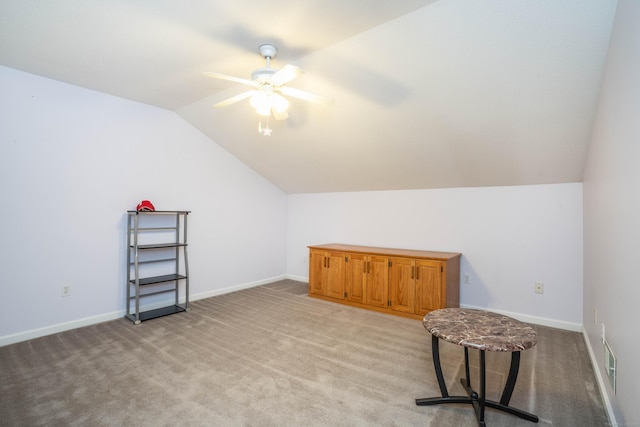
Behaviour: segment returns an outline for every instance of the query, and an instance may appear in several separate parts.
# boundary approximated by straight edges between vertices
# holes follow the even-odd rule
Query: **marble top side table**
[[[484,416],[486,407],[500,410],[533,422],[538,422],[537,416],[508,405],[516,383],[520,361],[520,352],[535,346],[537,337],[534,329],[528,325],[510,317],[487,311],[457,308],[446,308],[428,313],[423,320],[423,326],[432,334],[432,351],[435,371],[442,397],[416,399],[416,405],[425,406],[448,403],[469,403],[473,405],[479,425],[486,426]],[[439,339],[459,345],[464,347],[466,378],[459,379],[469,396],[449,396],[442,372],[439,353]],[[509,373],[499,402],[485,399],[486,385],[485,351],[511,352],[511,361]],[[480,394],[472,389],[470,378],[468,349],[479,349],[480,365]]]

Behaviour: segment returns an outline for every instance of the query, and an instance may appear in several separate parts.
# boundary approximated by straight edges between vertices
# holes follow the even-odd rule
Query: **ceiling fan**
[[[277,53],[277,48],[270,44],[264,44],[259,47],[259,51],[266,61],[266,67],[257,69],[252,72],[250,80],[214,72],[206,72],[202,74],[215,78],[241,83],[252,87],[252,89],[217,103],[214,107],[225,107],[250,97],[251,104],[259,114],[268,117],[272,112],[275,120],[282,120],[288,117],[287,110],[289,103],[282,95],[289,96],[311,102],[326,105],[333,105],[333,100],[327,97],[287,86],[285,85],[295,79],[301,72],[300,68],[289,64],[278,70],[270,67],[270,63]]]

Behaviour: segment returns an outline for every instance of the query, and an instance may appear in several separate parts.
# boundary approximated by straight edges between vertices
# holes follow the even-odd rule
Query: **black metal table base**
[[[485,398],[486,392],[486,373],[485,350],[480,350],[480,395],[472,389],[470,380],[468,348],[464,346],[465,362],[465,374],[466,378],[459,380],[467,392],[469,396],[449,396],[442,372],[440,361],[438,338],[432,335],[432,351],[435,371],[442,397],[424,398],[416,399],[416,405],[420,406],[424,406],[453,403],[467,403],[473,406],[478,422],[480,426],[486,426],[484,416],[486,407],[496,409],[519,417],[537,423],[539,420],[538,416],[510,406],[509,403],[516,383],[520,361],[520,352],[512,352],[512,356],[510,368],[506,383],[501,398],[499,402],[492,401]]]

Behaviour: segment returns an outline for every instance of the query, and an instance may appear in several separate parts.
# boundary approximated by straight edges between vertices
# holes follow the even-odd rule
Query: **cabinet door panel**
[[[348,257],[348,261],[346,267],[346,276],[345,280],[347,299],[354,302],[363,303],[364,299],[365,284],[366,278],[367,256],[360,254],[350,254]]]
[[[336,252],[332,252],[328,254],[327,265],[327,295],[333,298],[344,299],[345,285],[345,254]]]
[[[387,307],[388,301],[388,257],[370,256],[367,267],[366,296],[366,304],[378,307]]]
[[[415,299],[415,263],[413,259],[401,258],[390,258],[391,265],[389,268],[389,287],[390,309],[406,313],[414,313]]]
[[[312,251],[310,252],[309,269],[309,292],[313,294],[326,295],[325,286],[325,280],[323,276],[325,272],[326,260],[326,255],[324,251]]]
[[[445,307],[445,303],[443,299],[442,284],[442,272],[441,274],[442,265],[440,261],[433,261],[419,260],[416,262],[417,270],[416,291],[416,314],[426,314],[427,312]]]

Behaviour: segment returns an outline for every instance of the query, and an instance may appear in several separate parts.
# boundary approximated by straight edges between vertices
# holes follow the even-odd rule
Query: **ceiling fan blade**
[[[291,81],[300,75],[302,71],[301,68],[288,64],[282,68],[275,73],[271,78],[272,83],[277,86],[285,84],[290,81]]]
[[[333,105],[334,101],[333,99],[324,96],[309,92],[285,86],[279,89],[283,94],[297,98],[315,103],[321,104],[327,106]]]
[[[214,106],[214,108],[218,108],[225,107],[245,99],[253,95],[258,91],[254,90],[250,90],[240,94],[227,99],[217,103]]]
[[[279,111],[275,108],[272,108],[272,112],[276,120],[283,120],[287,118],[288,117],[288,113],[285,111]]]
[[[239,83],[255,86],[255,84],[252,80],[244,79],[219,73],[213,72],[203,72],[204,75],[214,78],[226,80]]]

